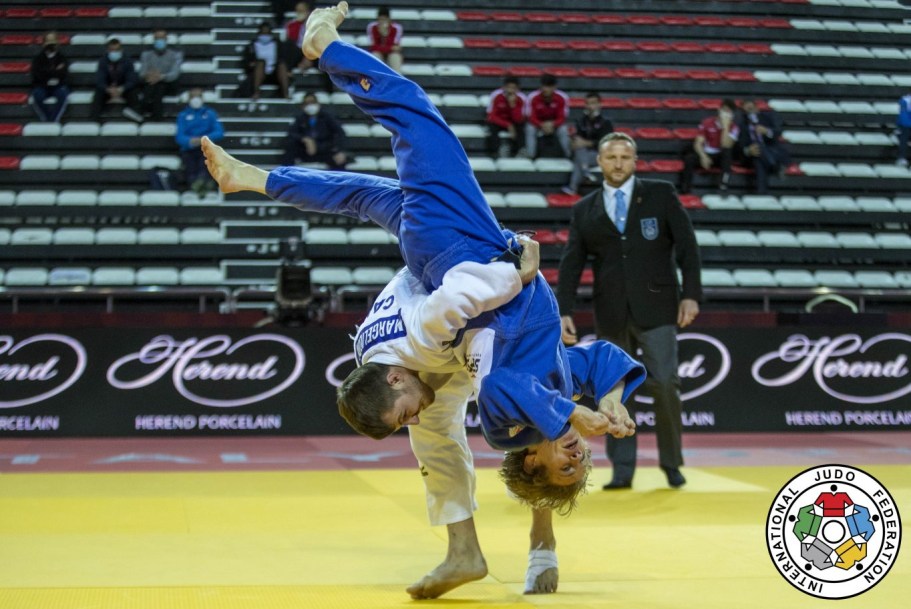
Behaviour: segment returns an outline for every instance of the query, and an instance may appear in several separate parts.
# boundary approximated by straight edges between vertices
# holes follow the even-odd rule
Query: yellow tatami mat
[[[383,608],[433,604],[468,609],[477,607],[658,608],[780,608],[833,606],[832,602],[808,597],[788,585],[773,568],[764,543],[764,522],[774,494],[800,467],[734,467],[685,469],[689,484],[680,491],[668,490],[657,468],[641,468],[634,491],[601,492],[607,472],[598,470],[593,489],[575,516],[556,521],[561,587],[555,596],[522,596],[530,515],[507,496],[492,469],[480,469],[477,526],[491,573],[484,580],[463,586],[435,601],[411,601],[403,589],[442,561],[446,545],[445,529],[428,527],[420,475],[412,469],[225,473],[55,473],[0,475],[0,609],[260,609]],[[840,608],[905,608],[911,597],[911,551],[906,546],[885,581],[863,595],[837,603]],[[890,491],[906,517],[911,511],[911,465],[866,466]]]

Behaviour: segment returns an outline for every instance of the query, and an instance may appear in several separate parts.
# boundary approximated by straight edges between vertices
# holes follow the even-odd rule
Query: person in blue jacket
[[[907,156],[908,141],[911,136],[911,93],[902,96],[899,100],[899,109],[896,122],[898,134],[898,155],[896,164],[903,167],[907,167],[909,163]]]
[[[224,135],[224,130],[216,111],[205,104],[202,89],[197,87],[190,90],[187,106],[178,114],[175,137],[184,169],[186,182],[201,199],[213,185],[205,165],[205,159],[201,147],[202,137],[208,137],[210,141],[220,141]]]
[[[204,139],[203,148],[210,171],[224,192],[256,191],[306,211],[340,214],[373,221],[397,236],[407,267],[429,293],[440,287],[447,270],[466,262],[485,264],[497,260],[518,260],[522,246],[514,233],[500,228],[476,180],[462,146],[421,88],[362,50],[339,40],[337,28],[347,12],[347,2],[335,8],[315,11],[308,22],[303,48],[305,56],[318,61],[337,87],[349,94],[356,105],[391,132],[399,180],[356,174],[342,174],[282,166],[268,173],[238,161]],[[566,434],[610,434],[632,435],[635,427],[621,404],[644,379],[644,368],[621,351],[611,360],[570,356],[561,344],[561,328],[555,296],[540,274],[510,302],[469,322],[466,332],[483,327],[495,331],[486,353],[490,364],[478,387],[477,398],[484,434],[492,447],[518,453],[524,473],[538,476],[531,482],[545,488],[540,507],[574,506],[575,496],[583,490],[587,472],[584,442],[560,441]],[[355,370],[339,389],[339,412],[363,434],[365,416],[377,430],[370,437],[385,437],[429,406],[427,388],[407,377],[390,391],[373,390],[391,384],[387,368],[368,363]],[[572,397],[587,392],[600,402],[620,383],[622,394],[609,402],[620,407],[607,414],[574,404]],[[551,469],[556,451],[573,461],[574,476],[562,476]],[[562,497],[556,506],[545,495],[560,486],[575,489],[571,497]],[[390,409],[400,415],[388,420]],[[573,368],[571,357],[579,360]]]

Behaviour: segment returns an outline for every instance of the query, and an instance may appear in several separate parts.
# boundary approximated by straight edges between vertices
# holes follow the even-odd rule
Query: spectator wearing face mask
[[[167,32],[163,29],[158,29],[153,32],[152,49],[144,50],[140,58],[140,77],[143,83],[142,94],[142,113],[155,121],[161,120],[163,115],[163,96],[168,95],[174,95],[177,91],[177,81],[179,77],[183,55],[180,51],[168,47]]]
[[[108,104],[122,104],[122,115],[138,123],[144,120],[137,110],[139,78],[134,68],[132,59],[124,53],[121,43],[118,38],[111,38],[106,44],[106,51],[98,63],[95,79],[95,92],[90,113],[94,121],[100,121],[102,112]]]
[[[59,122],[66,108],[68,98],[70,91],[67,85],[69,62],[60,51],[56,32],[49,32],[44,35],[42,51],[33,60],[31,66],[31,75],[33,88],[31,93],[30,102],[38,117],[43,121]]]
[[[564,193],[573,195],[578,194],[579,187],[590,168],[595,167],[598,154],[597,147],[602,138],[613,131],[613,125],[609,118],[603,114],[599,94],[595,92],[589,92],[586,97],[583,115],[575,121],[575,131],[572,136],[571,143],[573,154],[573,169],[568,186],[561,188]]]
[[[684,152],[684,167],[680,181],[680,193],[689,193],[692,186],[692,178],[697,165],[706,170],[720,166],[721,173],[719,189],[723,191],[728,190],[730,180],[733,148],[739,137],[739,129],[734,119],[736,104],[732,99],[724,99],[716,115],[708,117],[701,122],[698,128],[698,134],[691,147]]]
[[[243,62],[246,67],[247,77],[252,83],[252,100],[258,100],[260,96],[260,89],[263,84],[274,84],[278,86],[282,98],[289,99],[289,79],[287,63],[278,39],[272,32],[270,24],[265,22],[260,24],[257,36],[249,43],[245,50]]]
[[[343,150],[345,142],[344,130],[335,118],[327,111],[321,108],[314,94],[310,93],[304,96],[303,111],[296,117],[289,130],[285,148],[281,161],[281,165],[294,165],[298,159],[305,163],[325,163],[332,170],[343,170],[348,161],[347,155]]]
[[[223,127],[215,110],[205,105],[203,97],[203,90],[197,87],[190,90],[187,106],[178,116],[175,140],[179,146],[186,182],[201,199],[214,186],[205,164],[205,159],[200,146],[202,137],[207,136],[213,141],[218,141],[224,137]]]

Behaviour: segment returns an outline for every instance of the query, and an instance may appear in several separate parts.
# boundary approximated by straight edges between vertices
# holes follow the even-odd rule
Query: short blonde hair
[[[598,144],[598,150],[612,142],[620,141],[625,142],[632,146],[634,152],[637,152],[637,145],[634,139],[630,136],[624,133],[618,132],[612,132],[602,137]]]

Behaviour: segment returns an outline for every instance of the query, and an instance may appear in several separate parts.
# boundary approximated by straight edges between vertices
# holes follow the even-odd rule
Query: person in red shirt
[[[686,194],[691,191],[693,174],[697,165],[706,170],[718,166],[721,170],[719,190],[727,191],[730,182],[733,147],[739,136],[739,129],[734,120],[737,105],[732,99],[724,99],[721,104],[716,116],[708,117],[699,124],[699,134],[693,142],[692,148],[686,150],[684,154],[684,167],[681,177],[679,191]]]
[[[290,69],[299,68],[302,72],[315,65],[304,57],[301,50],[302,40],[304,29],[304,25],[310,13],[311,9],[309,2],[298,2],[295,6],[295,15],[293,19],[288,20],[284,27],[285,31],[284,50],[287,56],[286,62]]]
[[[369,51],[375,56],[383,61],[395,71],[400,72],[403,61],[401,44],[403,29],[400,24],[391,20],[389,7],[380,7],[377,12],[377,19],[367,25],[367,34],[370,42]]]
[[[536,158],[538,151],[538,137],[556,137],[565,158],[571,156],[571,148],[570,139],[566,123],[569,112],[569,98],[566,93],[556,88],[556,77],[546,74],[541,79],[541,87],[529,96],[527,101],[526,150],[528,158]]]
[[[518,78],[512,77],[507,77],[502,86],[491,93],[487,107],[487,113],[486,120],[488,129],[487,144],[488,151],[492,157],[515,157],[521,145],[520,135],[525,124],[525,110],[527,98],[520,90]]]

